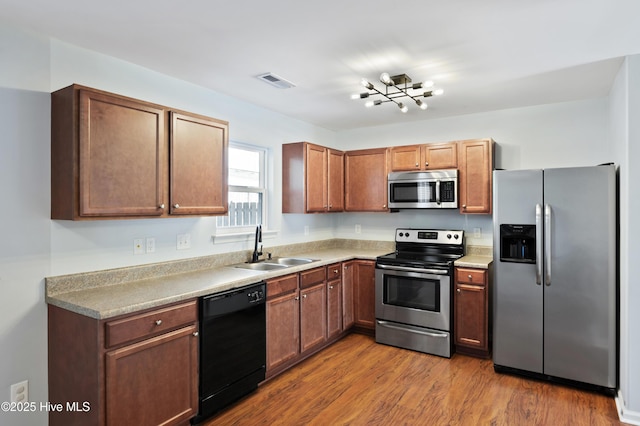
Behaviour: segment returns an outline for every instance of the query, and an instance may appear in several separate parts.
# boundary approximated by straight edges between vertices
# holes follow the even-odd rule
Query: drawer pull
[[[472,275],[468,275],[468,279],[471,280],[472,280]]]
[[[198,331],[194,332],[193,331],[193,336],[196,337],[200,334],[199,333]]]
[[[158,327],[159,326],[162,324],[162,320],[160,319],[159,319],[155,321],[155,323]]]

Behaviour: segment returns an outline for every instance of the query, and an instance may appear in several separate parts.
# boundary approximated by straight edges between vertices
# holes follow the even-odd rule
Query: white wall
[[[605,99],[517,109],[370,129],[359,129],[337,134],[109,57],[4,26],[0,31],[0,123],[3,133],[0,143],[0,192],[11,204],[0,212],[0,231],[5,243],[0,246],[0,360],[0,402],[8,399],[10,384],[25,379],[30,380],[30,400],[41,402],[47,401],[46,362],[46,307],[43,294],[45,276],[155,262],[249,248],[251,243],[213,244],[210,237],[214,230],[213,218],[197,218],[84,222],[54,221],[49,220],[49,93],[74,82],[228,120],[232,139],[271,148],[270,205],[270,227],[280,231],[274,239],[266,240],[264,246],[334,237],[392,240],[395,227],[404,225],[482,229],[481,242],[491,243],[491,218],[483,216],[460,215],[455,212],[404,212],[390,214],[280,215],[281,158],[280,143],[304,140],[347,150],[353,149],[492,136],[499,144],[497,166],[511,168],[549,167],[593,164],[612,160],[611,149],[606,145],[609,111]],[[23,425],[47,424],[44,413],[10,415],[0,412],[0,424]],[[133,238],[156,237],[156,254],[133,256]],[[175,250],[176,233],[192,233],[192,250],[180,251]],[[354,224],[362,224],[362,234],[354,234]],[[629,400],[639,405],[631,387]],[[304,236],[304,226],[309,226],[310,236]]]

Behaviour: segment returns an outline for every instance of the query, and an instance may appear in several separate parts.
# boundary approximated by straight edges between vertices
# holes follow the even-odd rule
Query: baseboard
[[[634,425],[640,425],[640,412],[627,410],[625,406],[621,391],[619,390],[615,398],[616,407],[617,409],[620,421],[626,423]]]

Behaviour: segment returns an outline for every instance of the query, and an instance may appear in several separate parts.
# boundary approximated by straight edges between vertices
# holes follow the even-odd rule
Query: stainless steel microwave
[[[388,173],[388,205],[390,209],[448,208],[458,208],[458,170],[446,170],[418,171]]]

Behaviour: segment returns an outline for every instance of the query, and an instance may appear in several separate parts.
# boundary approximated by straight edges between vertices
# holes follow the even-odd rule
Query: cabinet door
[[[296,291],[271,299],[266,302],[267,352],[266,357],[267,367],[267,375],[275,368],[280,366],[296,358],[300,352],[300,310],[299,293],[297,289]]]
[[[228,209],[227,197],[228,191],[227,181],[228,129],[227,123],[204,117],[182,113],[171,112],[170,145],[170,195],[170,214],[225,214]]]
[[[87,90],[79,90],[80,109],[79,128],[79,216],[150,216],[162,214],[164,180],[166,157],[164,109],[142,102]]]
[[[345,211],[387,211],[387,148],[352,151],[345,152]]]
[[[342,281],[342,292],[343,296],[342,299],[343,307],[342,305],[343,313],[343,329],[346,330],[352,327],[355,321],[354,312],[354,269],[355,261],[343,262]]]
[[[390,148],[390,171],[412,171],[421,169],[421,145],[411,145],[409,146],[399,146]]]
[[[486,290],[485,286],[456,283],[455,304],[455,344],[475,348],[481,350],[488,350],[488,344],[487,333]]]
[[[344,153],[333,149],[328,149],[328,165],[327,178],[328,200],[328,211],[333,212],[344,211]]]
[[[198,326],[193,325],[106,353],[106,425],[117,426],[126,424],[151,425],[184,423],[196,414],[198,401],[198,339],[194,335]]]
[[[342,287],[340,279],[327,282],[327,337],[331,338],[341,333],[342,329]]]
[[[307,212],[323,212],[327,210],[327,148],[311,144],[306,144],[306,166],[305,170],[306,176],[306,198],[307,202],[306,209]]]
[[[450,142],[448,143],[439,143],[427,144],[422,146],[422,161],[425,169],[452,169],[457,168],[458,164],[457,146],[457,142]]]
[[[493,141],[490,139],[460,141],[459,196],[460,213],[467,213],[491,214],[492,204],[492,182],[493,160]]]
[[[354,272],[354,294],[355,316],[355,325],[370,329],[374,329],[375,323],[375,262],[371,261],[357,261],[354,265],[356,269]]]
[[[305,289],[300,291],[300,344],[301,352],[303,353],[326,341],[327,327],[327,308],[326,283],[322,283]]]

